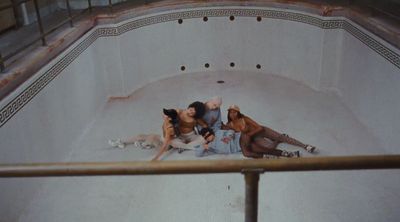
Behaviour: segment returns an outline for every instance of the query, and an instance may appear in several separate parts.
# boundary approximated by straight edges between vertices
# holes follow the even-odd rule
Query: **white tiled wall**
[[[366,46],[353,36],[348,33],[344,33],[341,57],[341,65],[340,74],[337,86],[342,96],[344,102],[371,131],[376,136],[380,139],[385,149],[389,153],[399,153],[400,138],[398,135],[400,131],[400,118],[399,120],[400,106],[399,98],[400,92],[400,70],[374,51]],[[388,46],[399,53],[399,50]]]
[[[0,129],[0,140],[1,150],[0,161],[4,163],[27,162],[39,162],[60,161],[64,159],[69,152],[69,148],[74,141],[81,134],[82,130],[95,114],[97,109],[103,106],[108,94],[102,73],[97,72],[95,57],[93,55],[93,47],[89,47],[75,60],[41,91]],[[37,78],[51,66],[47,66],[37,73],[27,84]],[[9,97],[12,97],[23,90],[23,86]],[[3,102],[6,103],[7,99]]]
[[[0,164],[11,163],[51,162],[66,161],[72,148],[94,116],[97,110],[104,105],[108,94],[105,85],[104,74],[97,71],[93,44],[75,60],[6,123],[0,129]],[[0,221],[16,221],[26,207],[32,201],[35,194],[46,180],[42,178],[36,179],[4,179],[0,179],[0,207],[2,216]],[[41,70],[24,85],[28,85],[51,67],[59,59],[57,59]],[[25,88],[22,86],[8,98],[1,102],[1,107]]]
[[[131,92],[138,86],[172,74],[213,70],[256,70],[256,65],[260,63],[263,72],[279,75],[294,79],[304,83],[315,89],[319,89],[319,80],[321,72],[322,50],[321,45],[324,35],[324,30],[307,24],[275,19],[265,19],[259,22],[253,17],[235,17],[235,21],[230,21],[228,17],[210,17],[206,23],[202,18],[185,19],[181,25],[174,21],[143,27],[123,34],[119,39],[119,43],[121,50],[122,66],[124,70],[125,90]],[[187,69],[183,72],[179,71],[182,64]],[[211,64],[209,69],[204,68],[205,63]],[[231,68],[229,64],[235,62],[235,67]]]

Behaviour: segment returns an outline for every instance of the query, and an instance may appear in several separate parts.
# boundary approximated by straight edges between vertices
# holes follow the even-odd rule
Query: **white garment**
[[[176,138],[174,138],[171,142],[171,146],[175,148],[179,148],[183,149],[194,150],[195,148],[196,147],[205,143],[206,142],[202,136],[200,135],[196,135],[194,131],[191,132],[186,134],[180,134],[180,136]]]

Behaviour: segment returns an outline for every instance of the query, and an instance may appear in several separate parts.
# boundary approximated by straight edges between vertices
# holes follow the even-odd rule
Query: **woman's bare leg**
[[[136,142],[145,141],[145,137],[143,135],[139,135],[137,136],[133,136],[128,138],[124,140],[121,141],[125,144],[134,144]]]
[[[260,133],[256,135],[268,138],[275,141],[287,143],[293,145],[300,147],[304,149],[308,146],[307,145],[293,138],[292,138],[286,134],[282,134],[269,128],[264,126],[263,129],[264,130]]]
[[[263,158],[263,154],[261,153],[257,153],[253,151],[252,150],[250,145],[251,143],[251,138],[245,134],[241,134],[240,141],[240,145],[242,152],[242,153],[245,157],[256,158]]]
[[[275,149],[281,142],[273,140],[263,137],[255,137],[257,138],[253,138],[252,143],[254,143],[258,145],[259,146],[269,148]]]
[[[282,156],[283,151],[275,148],[269,147],[264,147],[259,145],[255,143],[252,143],[250,146],[252,151],[256,153],[259,153],[267,155]],[[276,145],[275,146],[276,148]]]

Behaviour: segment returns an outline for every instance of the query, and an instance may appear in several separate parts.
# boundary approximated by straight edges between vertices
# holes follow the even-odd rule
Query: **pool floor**
[[[192,102],[197,100],[204,101],[213,96],[221,96],[223,100],[222,109],[222,120],[226,122],[226,110],[229,105],[236,104],[241,108],[242,113],[250,117],[261,124],[290,135],[305,143],[314,145],[319,148],[319,156],[355,155],[380,154],[384,152],[381,148],[378,139],[374,137],[340,100],[336,95],[318,92],[298,82],[273,75],[264,75],[260,73],[225,72],[195,73],[176,76],[151,83],[133,93],[126,99],[110,100],[103,109],[98,113],[73,151],[70,161],[112,161],[149,160],[158,151],[137,149],[133,146],[129,146],[124,150],[110,148],[107,143],[108,138],[127,138],[134,135],[154,133],[161,135],[162,113],[162,108],[185,108]],[[163,159],[167,160],[186,159],[197,159],[192,152],[185,152],[181,154],[171,152]],[[293,151],[300,149],[287,144],[280,144],[280,148]],[[237,158],[236,155],[220,155],[208,158]],[[302,152],[303,156],[313,156],[306,152]],[[224,84],[217,84],[218,80],[224,80]]]
[[[379,142],[341,101],[339,97],[333,94],[318,92],[298,82],[281,77],[253,72],[226,72],[193,73],[180,75],[153,82],[134,92],[128,98],[110,100],[96,115],[79,140],[74,142],[71,153],[67,161],[119,161],[150,160],[158,150],[150,149],[141,149],[130,145],[125,149],[110,148],[106,141],[111,138],[123,138],[145,133],[154,133],[161,134],[162,108],[184,108],[190,103],[197,100],[202,101],[217,95],[223,98],[222,112],[223,119],[226,123],[226,108],[231,104],[238,104],[243,112],[261,124],[290,135],[306,143],[317,146],[320,151],[316,154],[310,154],[296,147],[281,143],[280,148],[292,151],[301,150],[302,156],[327,156],[384,154]],[[174,221],[244,221],[244,180],[241,174],[217,174],[209,175],[88,177],[89,178],[49,178],[43,187],[20,216],[19,221]],[[261,176],[259,202],[259,221],[333,221],[398,221],[400,202],[400,178],[398,170],[383,170],[379,171],[350,171],[275,173],[266,173]],[[197,159],[191,151],[180,153],[172,151],[163,156],[163,160]],[[239,153],[235,155],[214,155],[202,159],[243,159]],[[224,80],[224,84],[217,84],[218,80]]]

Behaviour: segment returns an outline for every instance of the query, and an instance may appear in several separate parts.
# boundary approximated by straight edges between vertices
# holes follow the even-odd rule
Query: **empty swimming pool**
[[[115,161],[148,160],[158,151],[129,147],[123,150],[110,148],[107,143],[108,138],[126,137],[143,133],[161,133],[161,108],[184,108],[191,102],[197,100],[204,101],[215,95],[223,96],[223,121],[226,121],[226,108],[231,104],[238,104],[244,112],[261,123],[317,146],[319,150],[318,156],[385,154],[398,154],[400,123],[397,116],[400,111],[400,104],[397,100],[400,88],[400,75],[399,50],[345,17],[324,17],[298,10],[248,6],[209,6],[172,9],[168,7],[147,12],[140,16],[120,19],[119,23],[96,26],[1,102],[0,159],[2,163],[77,161]],[[195,221],[243,221],[243,181],[240,175],[187,176],[63,178],[43,179],[0,179],[1,211],[7,221],[108,221],[113,220],[162,221]],[[364,171],[292,173],[276,173],[263,175],[260,185],[260,221],[398,221],[400,171],[388,170],[384,171]],[[191,151],[181,153],[169,152],[163,160],[197,159]],[[240,155],[206,157],[213,159],[244,158]],[[293,146],[281,144],[283,149],[296,150]],[[119,99],[109,99],[110,96],[126,97]],[[303,156],[314,156],[303,151]]]

